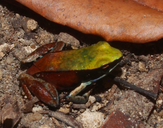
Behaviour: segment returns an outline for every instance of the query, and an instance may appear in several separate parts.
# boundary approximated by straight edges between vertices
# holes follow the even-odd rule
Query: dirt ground
[[[92,92],[88,102],[85,104],[75,104],[66,102],[62,102],[59,108],[54,109],[42,104],[34,104],[31,109],[30,106],[35,101],[29,102],[19,83],[18,78],[21,73],[26,71],[31,66],[22,64],[21,60],[38,47],[44,44],[51,43],[57,41],[63,41],[67,44],[65,49],[76,49],[94,44],[103,39],[96,36],[83,34],[70,28],[53,23],[36,14],[30,10],[22,6],[9,4],[2,1],[0,4],[0,105],[1,127],[8,128],[8,127],[25,128],[49,128],[53,127],[60,128],[64,127],[69,128],[71,127],[98,128],[103,126],[103,128],[110,127],[119,127],[118,126],[127,128],[136,127],[143,128],[148,127],[163,128],[163,111],[161,107],[163,103],[163,94],[160,88],[162,87],[161,83],[161,79],[163,75],[163,45],[162,40],[145,44],[136,44],[121,42],[109,42],[112,46],[121,50],[124,56],[123,59],[129,56],[129,62],[121,67],[121,68],[113,73],[131,83],[157,94],[158,94],[157,99],[152,99],[116,84],[107,77],[97,83]],[[60,97],[69,92],[59,92],[61,93]],[[117,125],[113,124],[115,121]]]

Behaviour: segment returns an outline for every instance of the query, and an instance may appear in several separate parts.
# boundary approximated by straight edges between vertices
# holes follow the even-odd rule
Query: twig
[[[135,91],[136,92],[141,93],[139,94],[145,95],[155,100],[157,98],[157,94],[156,94],[152,92],[141,88],[134,85],[130,83],[129,83],[123,79],[119,77],[114,77],[114,81],[124,86],[125,87],[126,87]]]

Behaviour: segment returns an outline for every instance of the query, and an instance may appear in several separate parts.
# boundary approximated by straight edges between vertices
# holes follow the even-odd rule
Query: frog
[[[25,93],[30,100],[32,95],[36,96],[39,100],[48,105],[56,108],[59,104],[59,100],[58,91],[69,89],[73,90],[67,95],[66,99],[75,103],[85,103],[88,101],[89,93],[84,93],[83,96],[78,95],[80,92],[90,85],[94,83],[103,78],[112,72],[117,66],[122,57],[122,53],[120,50],[109,45],[109,43],[105,41],[99,41],[99,42],[90,46],[81,48],[76,50],[62,50],[65,43],[61,42],[57,42],[44,45],[40,47],[33,52],[26,58],[21,62],[25,63],[29,63],[33,62],[33,65],[24,73],[20,74],[19,78],[18,78]],[[52,52],[47,52],[47,51],[54,49]],[[43,56],[40,58],[38,57]]]

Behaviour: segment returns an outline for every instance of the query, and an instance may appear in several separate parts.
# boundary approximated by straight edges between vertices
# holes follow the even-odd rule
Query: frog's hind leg
[[[56,42],[52,43],[49,43],[42,46],[38,48],[30,54],[29,53],[28,57],[21,61],[24,63],[26,63],[34,61],[39,58],[40,58],[44,55],[50,51],[54,52],[61,51],[65,45],[65,43],[61,42]]]
[[[34,78],[34,77],[24,73],[23,73],[19,76],[19,80],[21,81],[21,84],[25,93],[27,93],[28,98],[31,99],[31,98],[30,92],[37,97],[39,99],[43,102],[49,105],[49,106],[56,107],[57,107],[59,103],[59,99],[57,89],[56,91],[55,87],[48,83],[47,83],[43,80],[38,78]],[[29,93],[29,89],[30,91]]]

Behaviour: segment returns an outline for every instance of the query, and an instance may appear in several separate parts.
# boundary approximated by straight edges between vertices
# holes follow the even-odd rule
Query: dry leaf
[[[163,13],[143,5],[139,4],[132,0],[115,0],[117,1],[109,0],[67,0],[59,0],[61,1],[53,0],[46,0],[42,1],[38,0],[15,0],[26,6],[38,13],[44,17],[54,22],[71,27],[80,31],[84,33],[97,35],[101,36],[108,41],[112,41],[114,40],[121,41],[125,41],[139,43],[143,43],[157,40],[163,37]]]
[[[150,7],[158,10],[163,11],[163,1],[161,0],[134,0],[139,3]]]
[[[5,95],[3,99],[0,104],[1,105],[0,116],[0,121],[1,125],[4,125],[2,126],[6,128],[8,127],[13,128],[17,123],[21,117],[22,115],[20,109],[18,105],[18,103],[15,98],[15,97],[7,95]]]

